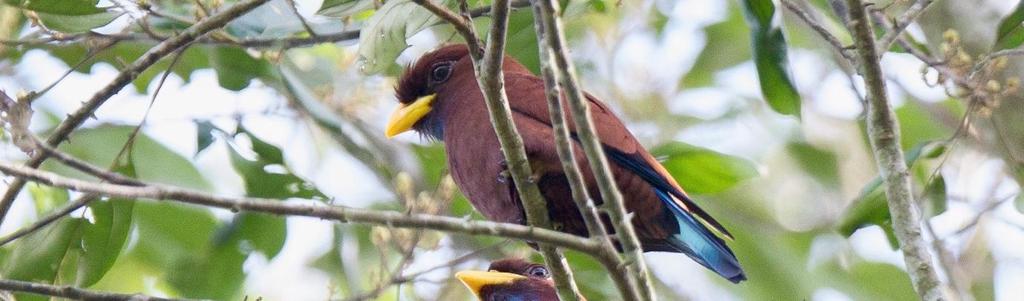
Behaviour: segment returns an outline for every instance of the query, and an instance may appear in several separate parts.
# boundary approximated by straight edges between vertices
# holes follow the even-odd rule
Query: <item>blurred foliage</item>
[[[104,8],[97,7],[98,0],[3,0],[6,4],[18,7],[33,12],[43,26],[51,30],[69,33],[81,33],[108,24],[120,15]]]
[[[742,0],[742,5],[750,31],[754,61],[758,74],[762,95],[769,105],[776,111],[780,113],[800,117],[800,97],[789,75],[786,42],[781,28],[773,20],[777,18],[775,5],[772,1],[750,0]]]
[[[680,142],[674,142],[657,147],[651,150],[651,154],[662,158],[661,163],[669,172],[689,193],[698,194],[709,194],[721,192],[733,187],[740,181],[755,177],[758,173],[752,164],[740,158],[726,155],[707,149],[690,145]]]
[[[715,71],[728,68],[748,60],[752,57],[750,49],[750,31],[744,22],[743,12],[730,0],[726,19],[704,28],[706,43],[691,69],[682,78],[680,84],[682,88],[696,88],[712,85]]]
[[[832,50],[801,23],[771,1],[704,1],[723,9],[697,26],[687,25],[689,13],[702,8],[678,8],[689,1],[561,1],[573,55],[586,87],[620,111],[637,112],[629,124],[676,180],[735,235],[732,247],[751,280],[738,286],[727,283],[680,256],[673,257],[709,280],[660,278],[662,299],[707,298],[703,291],[726,292],[747,300],[818,300],[825,291],[857,300],[908,300],[916,298],[903,269],[853,246],[856,241],[895,258],[888,208],[862,123],[852,111],[842,117],[821,108],[839,101],[824,78],[855,78],[830,62]],[[260,263],[282,257],[285,243],[297,238],[286,218],[252,213],[235,213],[164,201],[103,198],[45,228],[0,248],[0,277],[121,292],[138,292],[179,297],[237,300],[266,289],[252,287]],[[380,108],[391,108],[392,79],[408,61],[409,50],[460,40],[449,27],[411,1],[332,0],[314,1],[315,13],[305,18],[318,34],[358,29],[360,39],[305,48],[242,47],[232,43],[244,39],[316,38],[295,18],[286,1],[276,0],[208,35],[209,42],[194,43],[134,76],[135,93],[151,96],[154,79],[168,71],[188,85],[196,71],[212,71],[222,89],[244,93],[266,87],[290,95],[275,68],[283,62],[314,99],[321,99],[343,123],[345,137],[376,155],[385,152],[366,136],[379,134]],[[351,205],[314,174],[328,166],[259,131],[242,126],[245,115],[190,119],[197,131],[178,131],[179,137],[151,137],[145,127],[129,144],[133,126],[91,122],[59,148],[90,163],[142,180],[219,193],[235,181],[244,195],[282,200],[300,199],[402,212],[411,211],[417,200],[438,200],[446,181],[447,167],[444,146],[432,141],[406,144],[388,140],[399,162],[386,162],[409,169],[421,191],[396,191],[397,185],[358,169],[341,171],[382,187],[384,200]],[[902,80],[894,80],[891,90],[900,92],[896,112],[916,194],[927,217],[975,214],[962,208],[986,207],[946,194],[963,193],[968,171],[1024,145],[990,146],[986,115],[954,138],[969,101],[954,93],[947,100],[925,100]],[[495,238],[446,235],[438,242],[436,233],[339,224],[330,229],[330,247],[304,262],[303,272],[327,275],[329,299],[371,293],[395,271],[407,246],[415,246],[410,271],[491,246],[458,268],[483,268],[489,258],[538,255],[522,243]],[[0,4],[0,39],[36,39],[93,32],[170,36],[194,24],[196,16],[221,9],[238,1],[147,1],[148,8],[126,9],[94,0],[3,0]],[[6,84],[34,77],[25,54],[34,50],[72,67],[80,74],[93,74],[97,63],[121,69],[157,44],[151,38],[131,39],[111,44],[85,36],[80,41],[0,45],[0,75],[28,71],[2,80]],[[995,266],[1008,263],[991,251],[983,230],[943,236],[967,275],[976,301],[994,299]],[[629,69],[646,46],[676,56],[677,38],[691,30],[706,40],[686,71],[660,78],[651,70],[624,83],[614,73]],[[450,276],[456,269],[444,268],[368,298],[378,300],[468,300],[471,296]],[[509,25],[507,52],[536,73],[539,61],[531,9],[513,10]],[[590,300],[616,300],[618,296],[602,267],[586,254],[566,253],[581,289]],[[993,50],[1018,48],[1024,41],[1024,2],[996,20],[977,20],[992,36]],[[25,195],[34,203],[32,220],[62,207],[81,194],[30,184]],[[808,6],[840,40],[847,40],[839,1],[814,0]],[[437,206],[441,214],[482,220],[463,195],[455,191],[450,201]],[[34,129],[44,136],[69,107],[54,108],[45,94]],[[320,141],[337,138],[311,125],[316,151],[340,153],[344,147]],[[201,157],[226,162],[228,179],[200,173]],[[699,90],[723,97],[724,105],[697,99],[674,103],[680,94]],[[92,177],[51,161],[42,168],[67,176],[94,181]],[[940,39],[910,39],[924,53],[938,53]],[[182,154],[158,141],[194,141],[194,152]],[[880,226],[891,240],[886,241],[859,229]],[[919,69],[907,69],[893,78],[921,80]],[[296,124],[315,125],[304,113],[286,115]],[[692,115],[690,108],[722,107],[721,112]],[[354,156],[345,157],[371,170],[381,166]],[[996,113],[1023,107],[1009,99]],[[760,84],[760,97],[737,87]],[[739,66],[752,66],[746,78],[734,76]],[[1017,196],[1012,207],[1024,212],[1024,197]],[[894,45],[892,59],[910,58]],[[788,58],[812,64],[796,70]],[[896,16],[904,5],[895,5],[884,13]],[[819,72],[806,80],[793,71]],[[18,294],[18,300],[45,300],[41,297]],[[655,81],[656,87],[640,93],[632,92]],[[475,25],[486,26],[491,20],[482,16]],[[24,90],[43,88],[30,80]],[[476,9],[491,1],[469,1]],[[637,38],[650,45],[626,45]],[[686,124],[662,128],[663,121]],[[1019,134],[1021,129],[1007,128],[1001,132]],[[299,106],[281,99],[280,107]],[[1024,169],[1008,165],[1007,174]],[[711,283],[713,290],[694,284]],[[457,1],[437,1],[452,7]],[[144,13],[146,23],[135,22]]]
[[[1015,48],[1024,43],[1024,2],[1022,2],[1017,5],[1015,9],[1000,22],[996,36],[994,50],[998,50]]]

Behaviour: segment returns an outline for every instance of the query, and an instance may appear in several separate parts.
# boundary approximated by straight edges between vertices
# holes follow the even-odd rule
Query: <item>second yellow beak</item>
[[[410,130],[419,120],[432,110],[432,103],[435,98],[435,94],[425,96],[421,97],[411,103],[402,105],[393,112],[386,126],[385,135],[389,138]]]
[[[520,279],[526,279],[526,277],[521,275],[511,273],[492,271],[460,271],[454,275],[479,298],[481,289],[485,286],[489,285],[506,284],[513,282]]]

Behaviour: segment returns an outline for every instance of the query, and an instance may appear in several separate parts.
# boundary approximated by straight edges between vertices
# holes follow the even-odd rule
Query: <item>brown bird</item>
[[[442,141],[445,145],[449,168],[457,185],[478,211],[493,221],[525,224],[524,211],[512,181],[506,179],[505,160],[495,133],[465,45],[448,45],[424,55],[401,75],[395,91],[401,106],[392,114],[385,133],[390,137],[412,129],[428,138]],[[598,137],[609,159],[612,173],[624,199],[626,209],[635,215],[633,222],[644,251],[682,252],[732,282],[744,281],[745,276],[735,256],[719,235],[732,239],[727,230],[691,200],[673,178],[634,137],[606,105],[591,95],[587,95]],[[514,123],[521,135],[537,183],[548,204],[548,213],[556,230],[588,237],[588,232],[573,199],[556,151],[543,82],[514,59],[506,56],[503,62],[503,72]],[[580,144],[574,140],[574,151],[590,196],[597,205],[602,203],[599,191]],[[571,136],[576,137],[575,126],[570,123]]]
[[[531,263],[517,258],[510,258],[492,262],[488,271],[463,271],[456,273],[456,277],[466,286],[482,301],[516,300],[547,301],[559,301],[549,270],[543,265]]]

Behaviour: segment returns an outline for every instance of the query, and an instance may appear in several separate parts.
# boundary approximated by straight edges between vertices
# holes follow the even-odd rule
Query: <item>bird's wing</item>
[[[586,94],[590,107],[591,114],[599,138],[609,159],[615,163],[626,168],[640,176],[658,190],[666,192],[674,197],[665,201],[682,212],[694,214],[700,222],[726,238],[732,239],[732,235],[716,220],[693,202],[675,180],[653,156],[648,153],[613,112],[597,98]],[[550,117],[546,102],[537,100],[545,100],[542,80],[532,75],[506,73],[505,77],[507,86],[517,86],[516,93],[530,93],[530,95],[510,96],[510,106],[513,111],[544,123],[550,126]],[[571,113],[566,109],[566,116],[571,135],[575,138],[576,132]]]

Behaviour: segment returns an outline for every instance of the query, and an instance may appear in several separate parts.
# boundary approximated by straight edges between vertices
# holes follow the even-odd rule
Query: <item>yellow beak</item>
[[[481,298],[480,293],[481,289],[485,286],[490,285],[507,284],[520,279],[526,279],[526,277],[521,275],[510,273],[491,271],[486,272],[482,271],[461,271],[455,274],[456,277],[479,298]]]
[[[432,110],[431,105],[436,96],[433,94],[421,97],[411,103],[402,105],[393,112],[386,126],[385,134],[387,138],[391,138],[399,134],[409,130],[422,118]]]

